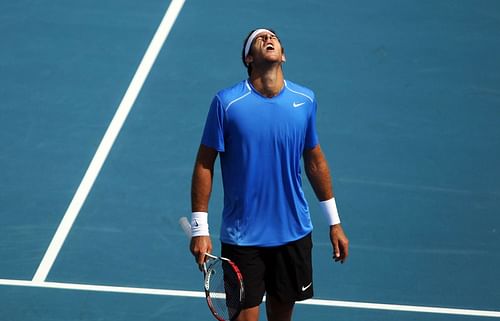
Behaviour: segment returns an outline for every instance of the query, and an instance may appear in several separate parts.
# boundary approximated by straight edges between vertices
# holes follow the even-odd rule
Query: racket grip
[[[191,226],[187,218],[188,217],[182,217],[180,218],[179,219],[179,223],[184,232],[188,238],[191,238]]]

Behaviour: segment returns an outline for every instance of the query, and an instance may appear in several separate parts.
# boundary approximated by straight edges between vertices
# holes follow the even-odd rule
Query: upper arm
[[[208,147],[204,145],[200,145],[197,156],[193,172],[191,187],[191,197],[192,211],[196,212],[197,211],[207,212],[213,177],[213,169],[217,153],[215,149]]]
[[[217,150],[213,148],[207,146],[203,144],[200,144],[197,155],[196,160],[196,167],[200,167],[204,169],[208,169],[213,170],[214,164],[218,154]]]
[[[318,143],[317,145],[311,148],[308,148],[304,149],[303,154],[304,164],[306,168],[306,171],[309,167],[313,166],[313,167],[317,166],[321,163],[326,161],[320,146]]]
[[[330,173],[329,169],[328,164],[319,144],[314,147],[309,149],[305,149],[303,153],[305,171],[310,182],[316,195],[320,201],[327,200],[333,197],[333,192]]]

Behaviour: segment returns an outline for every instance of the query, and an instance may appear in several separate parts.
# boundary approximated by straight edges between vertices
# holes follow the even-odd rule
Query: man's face
[[[251,47],[250,52],[246,59],[247,64],[260,61],[273,62],[279,63],[285,61],[283,49],[280,42],[277,37],[273,34],[269,32],[262,32],[257,35],[254,40]]]

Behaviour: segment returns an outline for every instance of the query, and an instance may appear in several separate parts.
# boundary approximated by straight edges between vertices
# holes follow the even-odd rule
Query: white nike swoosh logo
[[[305,102],[297,103],[298,102],[293,102],[293,107],[295,107],[296,108],[301,106],[305,104]]]
[[[302,292],[306,291],[306,290],[312,286],[312,282],[310,283],[306,286],[302,286]]]

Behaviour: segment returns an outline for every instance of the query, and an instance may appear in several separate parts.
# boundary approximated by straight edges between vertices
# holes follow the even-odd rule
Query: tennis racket
[[[206,259],[202,266],[202,270],[204,274],[204,289],[207,303],[210,310],[217,320],[222,321],[235,321],[241,310],[242,303],[244,299],[244,290],[243,277],[235,263],[228,259],[223,257],[215,256],[209,253],[205,253]],[[186,217],[181,217],[179,220],[180,225],[188,237],[191,238],[191,225]]]

